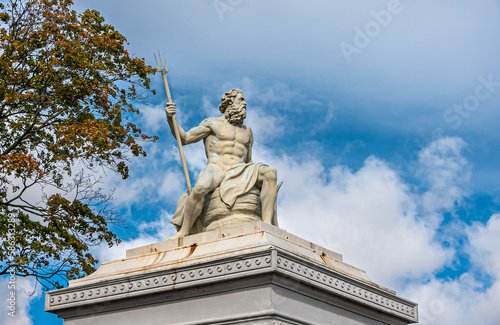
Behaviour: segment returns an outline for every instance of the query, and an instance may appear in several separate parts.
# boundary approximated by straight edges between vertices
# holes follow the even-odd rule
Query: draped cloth
[[[225,172],[225,176],[219,187],[221,201],[230,209],[234,206],[237,198],[251,190],[254,186],[258,178],[259,168],[267,165],[260,163],[243,163],[232,166]],[[181,197],[178,202],[175,214],[170,222],[178,231],[181,227],[183,222],[186,203],[189,195],[186,191]]]

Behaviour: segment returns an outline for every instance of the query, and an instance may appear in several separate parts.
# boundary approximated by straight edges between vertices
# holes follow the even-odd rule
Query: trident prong
[[[153,55],[154,55],[157,67],[157,71],[160,72],[164,73],[168,73],[168,69],[166,63],[166,57],[164,53],[164,55],[163,62],[161,56],[159,49],[158,52],[158,58],[160,61],[160,65],[158,65],[158,61],[156,56],[154,52]],[[160,68],[161,66],[161,70]]]
[[[157,71],[159,72],[160,71],[157,59],[155,53],[153,53],[157,67]]]

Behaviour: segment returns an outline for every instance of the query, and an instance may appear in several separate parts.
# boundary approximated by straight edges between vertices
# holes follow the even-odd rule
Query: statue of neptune
[[[221,200],[230,212],[238,198],[256,187],[260,190],[261,221],[278,226],[276,213],[277,181],[277,173],[275,169],[264,164],[252,162],[252,154],[253,136],[251,128],[243,124],[246,114],[246,103],[241,90],[233,89],[223,95],[219,109],[223,115],[219,117],[210,117],[204,120],[197,126],[186,132],[179,125],[179,134],[183,146],[203,140],[207,160],[207,165],[199,175],[195,185],[190,193],[185,193],[179,201],[176,213],[171,221],[178,230],[176,234],[168,239],[176,239],[196,232],[192,228],[204,208],[205,196],[218,188]],[[166,104],[167,119],[172,133],[176,137],[172,117],[176,113],[175,104]]]

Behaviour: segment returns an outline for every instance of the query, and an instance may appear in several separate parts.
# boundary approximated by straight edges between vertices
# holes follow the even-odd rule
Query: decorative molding
[[[276,263],[278,271],[285,271],[285,273],[308,283],[327,289],[329,291],[341,296],[384,311],[415,322],[418,320],[417,311],[417,305],[406,300],[369,285],[365,283],[343,275],[323,267],[319,267],[311,263],[287,256],[279,251]]]
[[[271,271],[271,251],[264,255],[260,254],[238,259],[227,259],[218,263],[207,263],[202,266],[201,265],[164,270],[131,277],[122,279],[99,282],[95,284],[76,287],[70,287],[53,291],[47,293],[46,307],[46,311],[67,308],[84,304],[91,304],[106,300],[112,300],[147,294],[155,292],[170,290],[202,284],[208,281],[211,282],[237,277],[241,277],[251,273],[266,271]]]

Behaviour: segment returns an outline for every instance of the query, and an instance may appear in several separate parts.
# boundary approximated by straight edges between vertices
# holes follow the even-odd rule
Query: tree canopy
[[[69,0],[7,0],[0,4],[0,238],[0,275],[15,271],[18,276],[34,276],[46,287],[59,286],[68,280],[92,273],[97,262],[90,252],[90,246],[104,243],[111,246],[119,242],[111,227],[122,221],[109,204],[110,194],[100,191],[98,172],[105,169],[118,173],[125,180],[128,176],[127,163],[132,156],[146,156],[141,143],[155,141],[158,137],[145,135],[132,121],[132,116],[139,113],[135,105],[151,93],[148,75],[154,71],[144,60],[131,55],[126,51],[127,39],[112,26],[106,23],[97,11],[89,10],[79,13],[72,9],[73,2]],[[9,256],[13,242],[15,254]]]

